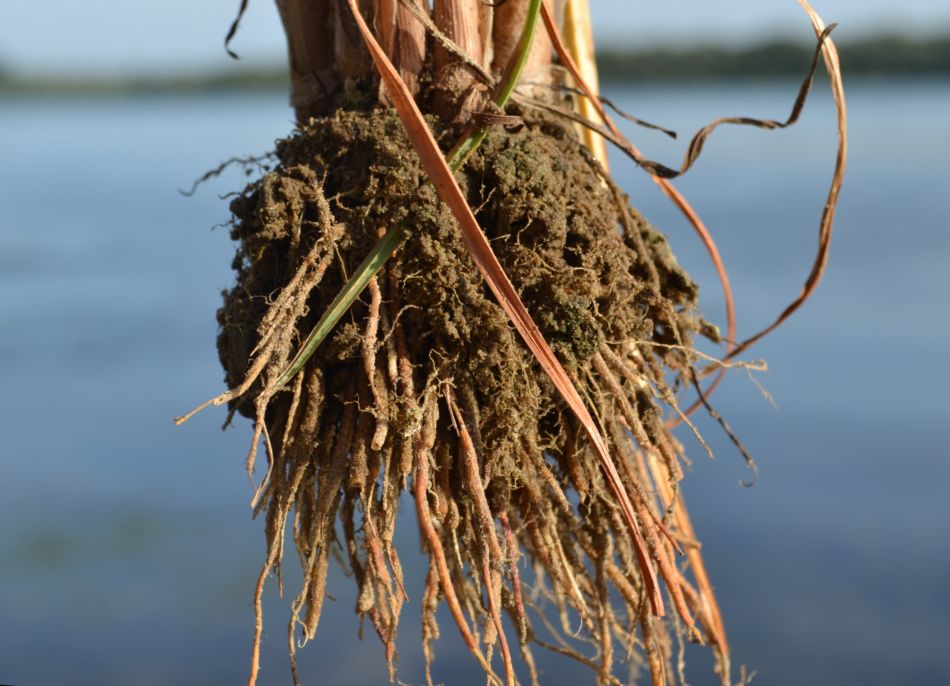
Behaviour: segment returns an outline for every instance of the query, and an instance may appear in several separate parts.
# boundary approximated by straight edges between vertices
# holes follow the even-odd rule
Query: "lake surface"
[[[244,681],[252,624],[251,593],[264,551],[262,525],[249,519],[250,488],[242,464],[250,431],[244,421],[222,434],[223,411],[207,411],[178,429],[170,419],[222,389],[214,342],[219,291],[231,283],[228,231],[211,228],[227,219],[226,194],[245,182],[235,169],[186,199],[176,191],[225,158],[264,152],[292,127],[283,94],[272,94],[90,100],[46,98],[0,100],[0,456],[0,684],[232,684]],[[784,328],[748,353],[768,360],[770,370],[756,377],[776,401],[777,412],[741,371],[733,374],[713,400],[758,460],[762,476],[751,490],[736,485],[746,475],[741,459],[711,421],[699,422],[719,457],[713,464],[687,435],[682,436],[696,462],[684,488],[727,621],[735,661],[758,671],[757,684],[950,684],[950,540],[949,357],[950,321],[950,172],[950,82],[857,82],[850,87],[851,155],[827,277],[815,296]],[[733,128],[715,133],[696,167],[678,184],[716,235],[736,292],[741,337],[768,323],[797,294],[811,263],[834,154],[834,115],[829,97],[820,87],[798,126],[782,133]],[[721,114],[784,118],[794,97],[795,84],[651,86],[612,94],[625,110],[681,131],[679,143],[642,129],[629,132],[648,156],[676,165],[690,133]],[[379,684],[387,679],[376,638],[357,639],[350,582],[335,571],[320,637],[300,655],[308,683]],[[677,255],[701,285],[707,317],[724,322],[717,282],[700,245],[673,207],[632,164],[615,156],[614,173],[645,215],[667,233]],[[266,599],[267,634],[261,685],[289,683],[285,653],[286,602],[271,592]],[[482,683],[445,621],[435,676],[451,685]],[[422,683],[418,623],[410,608],[401,627],[400,677],[408,683]],[[547,660],[544,684],[591,683],[590,678],[557,660]],[[690,683],[714,683],[697,654]],[[417,537],[409,521],[400,534],[408,551]]]

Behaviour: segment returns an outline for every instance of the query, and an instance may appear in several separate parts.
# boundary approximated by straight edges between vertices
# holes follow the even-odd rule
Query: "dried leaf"
[[[784,309],[773,323],[736,346],[726,358],[734,357],[777,328],[810,297],[822,279],[827,264],[836,210],[846,166],[848,137],[846,104],[839,57],[835,44],[827,35],[835,24],[827,26],[806,0],[798,1],[809,16],[816,34],[819,38],[819,45],[829,77],[835,104],[838,133],[838,143],[834,173],[823,210],[819,231],[818,249],[810,272],[798,296]]]
[[[236,35],[240,22],[244,15],[247,9],[249,0],[242,0],[236,17],[233,21],[226,36],[224,43],[225,49],[230,57],[234,59],[240,59],[239,55],[229,48],[230,43]]]
[[[817,69],[818,62],[829,34],[837,24],[832,24],[820,30],[813,58],[807,74],[801,86],[788,118],[784,121],[746,117],[724,117],[715,120],[698,131],[692,139],[685,154],[683,162],[678,170],[674,170],[659,163],[641,159],[638,163],[653,174],[665,178],[674,178],[683,174],[689,170],[700,156],[706,141],[715,129],[724,124],[743,125],[772,130],[789,127],[796,123],[803,109]]]

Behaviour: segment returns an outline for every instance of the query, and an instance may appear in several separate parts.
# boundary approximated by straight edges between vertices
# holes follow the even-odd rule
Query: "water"
[[[210,228],[227,218],[225,194],[244,183],[234,170],[187,199],[176,192],[206,169],[235,154],[260,154],[291,127],[282,94],[100,100],[16,99],[0,102],[0,424],[4,478],[0,494],[0,684],[234,684],[245,678],[252,615],[249,600],[263,552],[261,525],[248,519],[251,490],[241,466],[249,433],[245,423],[220,433],[223,412],[210,410],[178,429],[170,419],[222,388],[214,345],[217,292],[231,282],[228,232]],[[827,278],[814,298],[781,331],[752,350],[771,365],[758,379],[776,399],[777,413],[740,371],[713,398],[760,463],[762,476],[754,489],[739,488],[743,463],[711,422],[701,422],[719,457],[714,464],[684,435],[696,463],[685,489],[726,617],[736,661],[757,670],[763,684],[929,684],[950,682],[950,661],[943,644],[950,631],[948,453],[946,437],[950,284],[946,162],[950,148],[950,90],[945,82],[856,83],[850,90],[851,156]],[[795,129],[783,132],[730,129],[715,134],[696,168],[678,184],[717,235],[736,293],[741,335],[765,325],[797,292],[809,267],[833,158],[834,126],[830,100],[820,91]],[[732,113],[781,118],[792,103],[794,84],[709,85],[631,90],[617,94],[622,107],[688,134],[713,117]],[[304,676],[326,683],[384,683],[382,653],[373,637],[357,641],[349,582],[335,574],[320,637],[302,653]],[[723,321],[714,274],[687,226],[642,174],[615,157],[614,172],[645,214],[667,232],[680,259],[700,282],[708,316]],[[286,603],[270,593],[262,684],[288,684],[285,660]],[[479,682],[445,620],[435,676],[453,685]],[[400,676],[419,684],[418,624],[410,612],[402,625]],[[684,145],[630,129],[646,154],[671,164]],[[575,683],[582,674],[558,661],[546,663],[545,685]],[[698,668],[690,682],[712,683],[710,675]],[[416,535],[403,531],[407,550],[415,549]]]

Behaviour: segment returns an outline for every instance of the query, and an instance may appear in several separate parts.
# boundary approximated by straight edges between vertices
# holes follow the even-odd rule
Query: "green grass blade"
[[[321,343],[359,296],[371,278],[376,275],[395,250],[410,233],[406,228],[399,226],[392,228],[382,237],[334,299],[305,340],[288,368],[282,374],[277,382],[277,388],[284,386],[300,371]]]

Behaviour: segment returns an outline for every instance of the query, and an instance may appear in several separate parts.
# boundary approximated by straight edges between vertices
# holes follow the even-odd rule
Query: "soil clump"
[[[670,521],[681,473],[681,447],[663,426],[660,400],[671,401],[673,379],[688,368],[691,336],[705,327],[695,309],[697,288],[674,260],[663,237],[636,212],[568,129],[552,119],[526,117],[521,129],[492,131],[458,176],[469,203],[524,303],[594,412],[619,469],[677,618],[667,621],[651,617],[630,537],[582,431],[491,295],[464,248],[452,215],[436,198],[394,111],[338,111],[311,123],[277,145],[278,166],[232,201],[236,285],[224,294],[218,348],[229,388],[240,389],[230,407],[255,420],[255,440],[247,469],[253,470],[259,437],[267,448],[268,470],[255,504],[266,515],[269,551],[256,596],[259,642],[261,587],[283,558],[283,531],[289,522],[305,576],[289,628],[312,639],[318,628],[330,558],[338,555],[360,588],[356,611],[375,627],[394,669],[396,633],[405,585],[393,534],[402,491],[411,492],[430,565],[421,600],[427,665],[438,633],[434,611],[445,601],[469,649],[494,680],[492,653],[500,651],[507,673],[512,657],[500,615],[508,615],[531,679],[536,684],[532,643],[577,659],[597,671],[601,683],[617,683],[613,664],[622,657],[658,676],[672,671],[675,632],[716,640],[708,609],[676,565]],[[309,331],[381,235],[396,224],[412,233],[297,376],[282,389],[273,387]],[[580,639],[573,637],[578,620],[585,626]]]

